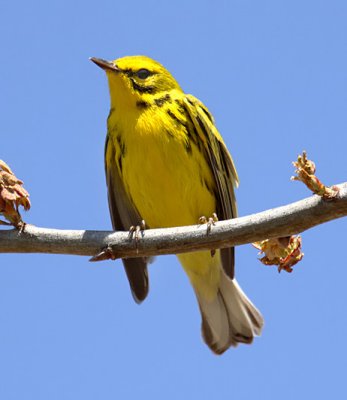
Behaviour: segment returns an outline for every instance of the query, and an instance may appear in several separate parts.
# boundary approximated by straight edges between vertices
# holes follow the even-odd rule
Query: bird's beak
[[[120,71],[119,69],[113,62],[98,58],[94,57],[90,57],[89,59],[96,64],[96,65],[105,70],[110,70],[115,72],[119,72]]]

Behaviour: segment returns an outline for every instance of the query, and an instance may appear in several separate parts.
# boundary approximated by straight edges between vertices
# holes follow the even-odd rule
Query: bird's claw
[[[205,217],[207,216],[201,216],[199,219],[199,224],[207,224],[207,233],[208,235],[211,231],[212,225],[214,226],[218,220],[217,214],[215,213],[213,213],[211,217],[207,218]]]
[[[205,217],[207,216],[201,216],[199,219],[199,223],[200,225],[205,224],[207,224],[207,235],[211,232],[212,226],[214,226],[218,221],[218,217],[216,213],[213,213],[211,217],[207,218]],[[215,255],[216,251],[215,249],[211,249],[210,254],[211,252],[211,257],[213,257]]]
[[[92,257],[91,257],[89,261],[93,262],[107,260],[114,260],[118,258],[117,254],[115,252],[110,245],[106,247],[100,250],[100,252]]]
[[[141,225],[132,225],[129,229],[129,238],[135,240],[136,249],[138,249],[138,243],[142,236],[143,238],[144,234],[144,230],[146,229],[146,224],[144,220],[142,220],[140,224]]]

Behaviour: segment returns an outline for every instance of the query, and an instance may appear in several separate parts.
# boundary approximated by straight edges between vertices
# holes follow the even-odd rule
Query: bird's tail
[[[244,293],[234,278],[232,281],[221,269],[219,289],[216,296],[211,300],[206,299],[195,290],[198,301],[202,317],[202,334],[205,341],[212,351],[217,354],[221,354],[231,346],[236,346],[240,343],[252,343],[254,336],[259,336],[263,325],[263,318],[260,313]]]

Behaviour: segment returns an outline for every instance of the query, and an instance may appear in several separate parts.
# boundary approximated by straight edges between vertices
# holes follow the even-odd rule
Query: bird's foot
[[[146,224],[144,220],[142,220],[140,224],[141,225],[134,225],[129,228],[129,238],[135,240],[136,249],[138,249],[138,243],[140,239],[144,236],[144,231],[146,228]]]
[[[93,262],[107,260],[115,260],[118,258],[119,258],[115,251],[113,250],[111,246],[106,246],[105,248],[101,249],[101,251],[92,257],[91,257],[89,261]]]
[[[206,216],[201,216],[199,219],[199,223],[200,225],[207,224],[207,233],[208,235],[211,231],[212,227],[213,226],[218,222],[218,218],[216,213],[213,213],[211,217],[207,218]]]
[[[99,250],[101,251],[89,259],[93,262],[107,260],[112,259],[110,260],[115,260],[120,257],[119,256],[115,250],[110,246],[109,245]],[[145,222],[143,219],[140,224],[141,225],[131,226],[129,229],[129,237],[132,241],[134,238],[137,251],[138,251],[138,243],[141,237],[143,237],[143,231],[145,230],[146,226]]]
[[[207,235],[211,232],[212,226],[214,226],[218,221],[218,217],[216,213],[213,213],[211,217],[207,218],[205,217],[207,216],[201,216],[199,219],[199,223],[200,225],[207,224]],[[215,249],[211,249],[210,253],[212,258],[215,255],[216,251]]]

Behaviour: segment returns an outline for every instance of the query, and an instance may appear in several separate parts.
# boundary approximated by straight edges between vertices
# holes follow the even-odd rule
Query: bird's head
[[[155,96],[175,90],[181,90],[178,84],[171,74],[158,62],[146,56],[128,56],[112,61],[108,61],[101,59],[92,57],[91,60],[105,71],[108,77],[111,97],[111,103],[117,105],[121,102],[131,105],[142,101],[150,103]]]

